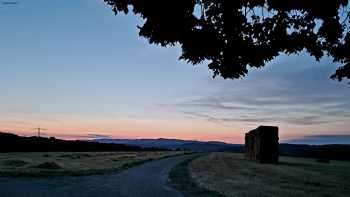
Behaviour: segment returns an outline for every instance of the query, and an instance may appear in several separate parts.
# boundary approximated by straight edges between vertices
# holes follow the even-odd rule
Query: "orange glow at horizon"
[[[107,120],[97,119],[86,121],[79,119],[72,119],[69,121],[62,121],[54,122],[46,121],[39,125],[19,121],[6,122],[4,121],[0,122],[0,131],[5,132],[12,132],[20,135],[29,136],[36,135],[36,131],[32,129],[40,126],[49,130],[43,131],[43,136],[67,139],[91,139],[101,137],[119,138],[123,139],[128,138],[165,138],[191,140],[210,141],[220,141],[228,143],[244,143],[244,133],[260,125],[251,125],[242,123],[234,125],[223,125],[197,120],[179,120],[133,119],[125,119]],[[270,125],[275,125],[279,126],[279,131],[280,141],[290,139],[301,137],[314,134],[323,134],[312,132],[320,128],[314,127],[306,127],[277,124],[267,124]],[[330,123],[328,126],[329,130],[334,129]],[[244,127],[240,125],[245,125]]]

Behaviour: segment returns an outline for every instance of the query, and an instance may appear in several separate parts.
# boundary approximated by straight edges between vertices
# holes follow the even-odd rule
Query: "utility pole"
[[[41,128],[40,126],[37,128],[32,129],[37,131],[37,136],[40,137],[41,131],[46,130],[48,129]]]

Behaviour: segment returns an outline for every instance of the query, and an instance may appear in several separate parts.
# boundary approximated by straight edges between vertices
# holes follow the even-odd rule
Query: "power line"
[[[41,128],[40,126],[37,128],[32,129],[37,131],[37,136],[40,137],[41,133],[41,131],[46,130],[48,129]]]

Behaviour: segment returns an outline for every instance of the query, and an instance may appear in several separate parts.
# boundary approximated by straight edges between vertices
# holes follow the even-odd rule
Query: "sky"
[[[339,65],[332,63],[331,59],[323,58],[319,63],[304,53],[290,56],[281,55],[261,69],[251,69],[247,77],[237,80],[214,79],[205,64],[194,66],[178,59],[182,50],[178,47],[165,48],[148,44],[147,40],[138,36],[137,25],[142,25],[142,20],[135,16],[121,14],[116,16],[102,0],[20,0],[18,5],[0,4],[0,131],[11,132],[26,136],[35,135],[34,127],[45,127],[44,136],[53,136],[68,139],[89,139],[97,137],[116,138],[175,138],[236,143],[244,143],[244,133],[261,125],[275,125],[279,127],[280,142],[317,144],[334,143],[350,143],[350,83],[331,81],[329,77]]]

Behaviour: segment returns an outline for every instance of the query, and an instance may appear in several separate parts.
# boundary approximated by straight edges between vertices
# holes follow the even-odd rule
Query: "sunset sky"
[[[333,64],[331,59],[324,58],[318,63],[304,54],[289,56],[281,55],[262,69],[252,69],[246,78],[235,80],[214,79],[205,64],[194,67],[178,59],[180,52],[179,47],[165,48],[148,44],[144,38],[139,37],[136,26],[142,24],[142,20],[133,15],[114,15],[110,8],[100,0],[22,0],[16,5],[0,4],[0,131],[17,133],[23,135],[35,135],[33,128],[40,126],[47,129],[43,134],[69,139],[86,139],[102,137],[125,138],[174,138],[204,140],[216,140],[234,143],[243,143],[244,133],[261,125],[275,125],[280,127],[280,142],[305,143],[350,143],[350,83],[333,81],[328,78],[338,65]]]

